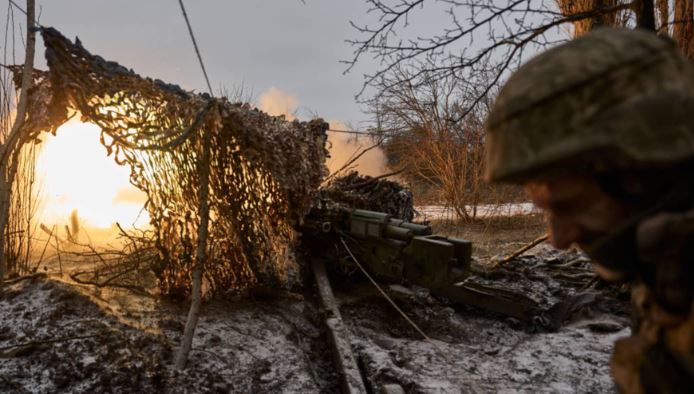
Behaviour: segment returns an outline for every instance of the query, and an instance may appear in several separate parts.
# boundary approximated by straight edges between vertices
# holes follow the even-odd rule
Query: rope
[[[10,4],[11,5],[13,6],[22,13],[26,16],[27,14],[27,12],[13,0],[8,0]],[[40,24],[35,20],[34,19],[34,24],[39,27],[44,27]]]
[[[409,318],[405,312],[400,309],[397,305],[378,284],[359,262],[354,255],[342,237],[339,238],[341,242],[350,256],[361,271],[376,288],[381,294],[397,311],[424,339],[427,342],[432,345],[435,350],[451,365],[455,365],[455,361],[450,358],[448,353],[445,352],[440,346],[424,333],[422,329],[413,321]]]
[[[329,132],[340,133],[350,134],[359,135],[381,135],[379,134],[380,133],[363,131],[349,130],[328,129],[327,131]]]
[[[210,95],[214,96],[213,92],[208,75],[195,38],[190,22],[183,3],[183,0],[179,0],[180,7],[184,17],[194,48],[205,78]]]
[[[12,5],[25,15],[27,15],[27,13],[22,7],[17,4],[12,0],[8,0],[11,5]]]
[[[358,261],[342,237],[340,239],[343,245],[350,256],[358,267],[365,275],[369,280],[378,290],[389,303],[396,309],[399,314],[401,314],[408,323],[427,341],[432,341],[415,322],[410,319],[385,292]]]

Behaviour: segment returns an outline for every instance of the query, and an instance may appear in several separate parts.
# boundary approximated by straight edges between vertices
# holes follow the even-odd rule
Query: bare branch
[[[356,97],[362,101],[367,90],[375,97],[391,89],[398,89],[408,83],[416,87],[426,83],[425,78],[454,78],[464,82],[459,87],[468,92],[475,91],[477,96],[470,100],[468,110],[480,104],[494,87],[482,85],[487,83],[496,86],[523,61],[525,54],[532,54],[567,39],[567,29],[575,27],[574,35],[599,24],[627,24],[629,19],[626,15],[631,12],[632,2],[625,0],[586,0],[568,1],[516,0],[511,1],[489,0],[444,0],[427,2],[427,15],[437,11],[446,16],[448,23],[429,35],[422,34],[422,25],[411,29],[409,24],[420,16],[425,1],[403,0],[369,0],[370,13],[376,15],[377,24],[373,26],[352,23],[359,37],[347,41],[355,47],[352,59],[344,61],[348,73],[365,56],[370,56],[379,62],[378,70],[364,76],[364,82]],[[407,71],[408,79],[390,77],[401,71]],[[458,121],[468,113],[462,113]]]

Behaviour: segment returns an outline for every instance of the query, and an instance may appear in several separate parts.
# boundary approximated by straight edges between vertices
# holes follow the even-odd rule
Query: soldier
[[[694,392],[694,67],[676,48],[670,40],[645,31],[602,28],[540,54],[519,69],[501,90],[487,121],[487,178],[492,181],[523,184],[533,202],[546,212],[551,243],[561,249],[576,243],[592,257],[597,274],[609,281],[630,281],[635,318],[632,336],[616,342],[610,364],[613,376],[620,390],[629,393],[660,392]]]

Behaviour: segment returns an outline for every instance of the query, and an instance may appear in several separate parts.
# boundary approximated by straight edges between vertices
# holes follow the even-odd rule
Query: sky
[[[320,116],[327,120],[339,121],[355,128],[364,128],[368,119],[353,97],[361,90],[364,74],[374,72],[378,64],[367,56],[361,58],[356,67],[346,74],[347,65],[339,62],[351,59],[354,47],[345,41],[362,37],[350,23],[375,26],[377,14],[369,11],[369,4],[362,0],[183,0],[215,93],[221,90],[232,92],[240,87],[257,102],[268,92],[281,93],[294,100],[298,118],[305,119]],[[79,38],[88,50],[133,69],[141,75],[175,83],[188,90],[208,91],[177,0],[36,0],[40,24],[56,28],[70,39]],[[424,37],[450,26],[450,17],[444,11],[449,6],[442,2],[425,2],[425,8],[416,8],[409,18],[407,28],[397,25],[396,29],[402,39]],[[470,7],[456,7],[456,17],[466,23]],[[0,0],[0,20],[5,21],[8,4],[7,0]],[[37,52],[37,66],[46,68],[41,52]],[[473,49],[479,44],[465,41],[462,45]],[[14,0],[21,5],[26,5],[26,0]],[[18,19],[25,17],[16,13]]]
[[[296,98],[298,106],[297,115],[302,119],[318,115],[326,119],[337,119],[356,126],[365,119],[354,99],[361,86],[363,73],[368,71],[369,64],[360,65],[351,73],[343,75],[346,66],[338,61],[350,58],[353,49],[344,40],[357,36],[349,20],[362,21],[366,19],[366,3],[360,0],[238,0],[232,1],[188,0],[184,2],[215,93],[221,88],[232,91],[241,86],[257,100],[266,92],[274,89]],[[187,90],[207,91],[206,86],[177,0],[117,1],[93,0],[39,0],[36,5],[41,7],[40,24],[56,28],[69,38],[79,37],[85,47],[109,60],[114,60],[142,75],[178,84]],[[46,63],[37,58],[38,65]]]

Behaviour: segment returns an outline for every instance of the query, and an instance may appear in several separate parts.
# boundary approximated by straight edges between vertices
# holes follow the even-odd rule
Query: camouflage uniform
[[[598,29],[582,37],[543,53],[530,61],[511,77],[498,96],[487,123],[487,178],[492,181],[523,182],[540,178],[586,174],[603,179],[616,179],[620,174],[646,172],[667,187],[652,188],[644,193],[637,216],[624,219],[624,225],[589,247],[587,252],[603,265],[632,281],[632,296],[638,323],[630,336],[616,343],[611,363],[614,379],[623,392],[694,392],[694,164],[694,87],[694,66],[679,53],[672,42],[648,32],[620,29]],[[677,174],[677,179],[667,180],[668,174]],[[606,188],[614,186],[609,182],[604,182]]]

